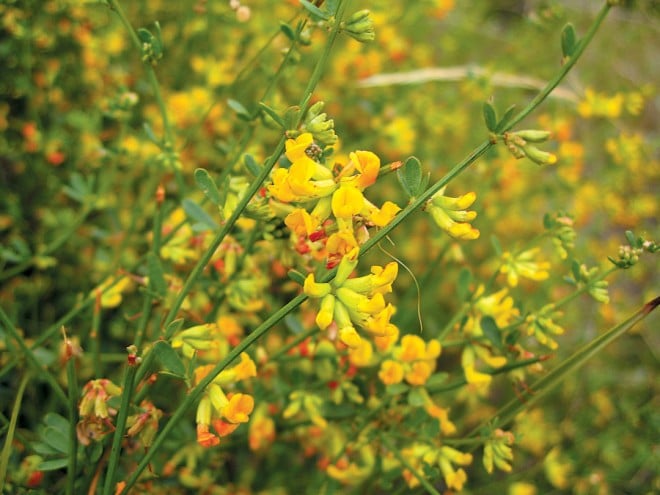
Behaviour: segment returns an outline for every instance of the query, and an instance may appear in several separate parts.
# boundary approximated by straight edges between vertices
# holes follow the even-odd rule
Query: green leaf
[[[61,453],[68,454],[69,450],[69,445],[68,432],[69,426],[67,424],[65,429],[60,430],[59,428],[50,427],[46,427],[41,434],[41,438],[47,445]]]
[[[403,166],[397,170],[397,177],[405,192],[412,198],[417,197],[422,191],[423,176],[421,163],[416,157],[412,156],[406,160]]]
[[[252,118],[249,112],[239,101],[232,99],[228,99],[227,102],[228,106],[237,114],[239,118],[243,119],[248,121],[252,119]]]
[[[301,5],[316,18],[324,20],[328,20],[330,17],[329,15],[307,0],[300,0]]]
[[[480,321],[480,325],[482,329],[484,334],[489,341],[499,349],[503,348],[501,333],[495,321],[491,316],[487,315],[482,317]]]
[[[197,168],[194,172],[194,177],[197,185],[211,202],[219,207],[222,203],[221,195],[212,177],[209,175],[208,171],[202,168]]]
[[[156,136],[152,128],[149,123],[144,122],[143,127],[147,136],[147,138],[155,144],[160,148],[162,148],[162,144],[161,142]]]
[[[296,270],[289,270],[288,273],[288,277],[300,285],[304,285],[305,277],[302,273]]]
[[[252,175],[256,177],[260,174],[262,169],[257,163],[254,158],[251,154],[244,154],[244,162],[247,169]]]
[[[60,455],[62,452],[49,446],[48,444],[40,442],[36,442],[32,444],[32,448],[34,452],[40,455],[45,456]]]
[[[410,389],[411,388],[407,385],[403,383],[397,383],[399,384],[387,385],[386,388],[386,393],[389,395],[398,395],[404,393]]]
[[[161,261],[155,253],[149,252],[147,255],[147,266],[149,282],[149,287],[157,294],[161,297],[165,296],[167,292],[167,285],[164,274],[164,271],[162,267]]]
[[[429,388],[437,386],[445,383],[449,376],[448,372],[438,372],[431,375],[425,384],[425,387]]]
[[[168,342],[161,340],[154,345],[152,350],[155,354],[156,358],[160,363],[165,371],[177,377],[185,378],[186,374],[185,367],[177,352],[174,350]]]
[[[184,319],[182,317],[171,322],[165,330],[165,338],[168,339],[170,338],[181,329],[184,323]]]
[[[414,387],[410,389],[407,397],[408,403],[411,406],[415,407],[419,407],[423,406],[425,402],[425,398],[422,392],[422,388],[418,387]]]
[[[625,236],[627,240],[631,247],[635,248],[636,247],[641,247],[638,244],[637,240],[635,237],[633,232],[629,230],[628,230],[626,231],[625,232]]]
[[[469,268],[463,267],[460,272],[458,276],[457,287],[457,295],[459,300],[463,301],[467,300],[469,295],[470,285],[473,280],[473,276]]]
[[[496,132],[501,132],[508,124],[513,117],[516,107],[515,103],[506,109],[503,116],[499,122],[496,127]]]
[[[573,275],[574,280],[577,282],[581,280],[580,268],[580,264],[577,260],[573,259],[571,262],[571,271]]]
[[[568,57],[572,56],[576,47],[577,43],[577,37],[576,32],[574,27],[571,23],[567,23],[563,29],[561,35],[561,42],[562,52],[564,57]]]
[[[282,21],[280,21],[280,29],[291,41],[295,41],[296,37],[295,32],[288,24]]]
[[[283,129],[286,129],[285,123],[281,116],[273,109],[264,103],[259,101],[259,105],[264,112],[280,127]]]
[[[38,465],[37,469],[40,471],[50,471],[60,469],[66,467],[68,463],[68,457],[63,457],[65,458],[60,458],[48,460],[42,462]]]
[[[66,431],[69,427],[69,423],[68,419],[56,413],[50,413],[46,414],[44,418],[44,422],[47,426],[64,431]]]
[[[497,128],[497,121],[498,123],[496,110],[491,102],[486,101],[483,105],[483,113],[484,121],[488,130],[492,132],[495,132]]]
[[[207,212],[201,208],[201,206],[195,202],[189,199],[185,199],[182,201],[182,205],[185,212],[190,219],[195,221],[214,230],[217,230],[219,226]]]

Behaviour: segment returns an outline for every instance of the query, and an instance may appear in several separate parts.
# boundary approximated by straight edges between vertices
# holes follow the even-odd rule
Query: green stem
[[[592,284],[608,277],[608,276],[619,269],[614,266],[598,275],[595,279],[589,281],[573,292],[569,294],[555,303],[554,302],[554,307],[558,309],[563,306],[571,302],[578,297],[584,293],[588,291]]]
[[[110,495],[113,491],[114,480],[119,461],[121,450],[121,443],[124,436],[124,432],[128,415],[133,386],[137,370],[137,366],[129,366],[124,379],[121,404],[118,413],[116,425],[112,443],[109,461],[103,491],[103,495]]]
[[[392,453],[398,460],[420,483],[426,490],[429,493],[433,495],[441,495],[422,474],[402,455],[398,448],[391,443],[389,439],[382,435],[380,439],[384,447]]]
[[[599,336],[581,348],[555,368],[537,381],[529,388],[521,392],[520,397],[513,399],[496,412],[490,420],[474,429],[468,436],[476,436],[483,427],[490,425],[494,427],[505,427],[519,413],[535,404],[569,375],[575,372],[589,360],[613,341],[621,336],[649,314],[660,304],[660,296],[645,305],[628,319]]]
[[[145,70],[161,115],[165,136],[162,148],[166,151],[173,151],[174,141],[174,134],[169,120],[166,106],[160,90],[160,86],[154,69],[150,64],[144,63]],[[107,0],[111,9],[115,11],[128,32],[134,45],[141,57],[143,51],[141,42],[138,36],[117,0]],[[184,191],[184,185],[181,171],[175,167],[173,169],[180,191]]]
[[[127,493],[147,466],[168,435],[202,394],[211,381],[235,359],[258,339],[288,314],[299,306],[308,298],[304,295],[299,295],[293,299],[279,310],[268,318],[244,339],[221,360],[205,378],[201,380],[178,407],[168,422],[156,437],[150,449],[128,479],[122,493]],[[261,172],[247,190],[234,211],[202,257],[195,266],[177,297],[162,326],[167,327],[174,319],[184,299],[218,247],[238,219],[273,167],[284,149],[285,138],[283,136],[272,155],[268,158]],[[330,34],[324,50],[315,67],[300,104],[301,111],[298,117],[298,123],[302,120],[306,106],[309,102],[314,89],[318,83],[329,57],[340,28],[341,19],[346,8],[346,2],[340,2],[336,19],[336,24]]]
[[[23,376],[19,385],[14,405],[12,411],[8,429],[0,458],[0,492],[4,492],[4,488],[9,459],[12,449],[12,444],[17,425],[18,417],[21,406],[23,395],[31,374],[27,373],[23,375]]]
[[[48,383],[59,400],[66,405],[68,401],[66,396],[62,389],[53,376],[45,367],[40,364],[35,355],[26,343],[2,308],[0,306],[0,321],[4,326],[10,338],[14,339],[19,346],[29,365],[38,376],[44,379]]]
[[[94,374],[96,378],[100,378],[102,376],[102,372],[100,356],[101,339],[100,330],[100,321],[102,309],[100,302],[101,294],[96,294],[97,301],[94,308],[92,316],[92,326],[90,336],[90,343],[93,360],[93,364]]]
[[[611,7],[609,2],[605,2],[601,10],[585,35],[578,43],[572,55],[564,63],[561,69],[553,79],[538,93],[536,97],[505,126],[500,132],[503,133],[511,129],[517,124],[527,117],[535,108],[541,104],[560,83],[576,63],[592,40],[608,13]]]
[[[71,356],[67,362],[68,407],[69,419],[69,455],[67,471],[66,495],[74,495],[75,491],[75,486],[77,466],[77,461],[78,439],[76,430],[76,426],[78,419],[77,407],[78,397],[78,384],[75,366],[75,357]]]

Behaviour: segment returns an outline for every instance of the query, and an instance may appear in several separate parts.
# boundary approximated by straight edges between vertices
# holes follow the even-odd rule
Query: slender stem
[[[569,375],[575,372],[591,358],[602,350],[609,344],[624,334],[654,310],[660,303],[660,296],[648,303],[627,319],[583,346],[556,367],[534,383],[531,387],[521,392],[521,396],[510,401],[501,408],[485,423],[477,427],[466,436],[476,436],[484,426],[491,424],[495,427],[504,427],[521,411],[532,406]]]
[[[152,88],[161,115],[165,136],[164,142],[162,143],[164,151],[169,152],[173,151],[174,141],[174,134],[169,120],[166,106],[160,90],[160,86],[154,68],[149,63],[143,63],[145,68],[149,82]],[[117,0],[108,0],[109,7],[115,11],[128,32],[135,47],[141,56],[143,50],[142,44],[135,30],[131,24]],[[182,192],[184,188],[183,179],[180,170],[174,166],[173,170],[179,187]]]
[[[423,475],[412,465],[390,441],[389,439],[382,435],[380,439],[384,447],[391,452],[406,469],[420,482],[427,492],[433,495],[440,495],[440,494]]]
[[[12,444],[17,425],[18,417],[21,406],[23,396],[26,386],[30,379],[30,373],[25,373],[22,378],[18,388],[16,397],[12,411],[8,429],[0,458],[0,492],[4,492],[4,488],[5,482],[9,459],[12,449]]]
[[[150,449],[128,479],[122,493],[126,493],[135,483],[152,458],[171,431],[202,394],[211,381],[235,359],[258,339],[288,314],[299,306],[308,298],[304,295],[299,295],[293,299],[279,310],[268,318],[256,329],[245,338],[221,360],[205,378],[201,380],[178,407],[168,422],[156,437]],[[166,318],[163,326],[167,327],[174,319],[184,299],[207,264],[217,248],[236,222],[275,164],[284,149],[285,138],[283,137],[278,144],[274,152],[267,160],[260,174],[252,183],[239,202],[236,208],[216,237],[193,269],[177,297]],[[298,123],[302,120],[306,106],[309,102],[314,89],[318,83],[329,57],[340,28],[341,19],[346,8],[346,2],[340,1],[336,18],[337,22],[330,34],[324,50],[315,67],[300,104],[301,111],[298,117]]]
[[[121,450],[121,443],[123,439],[130,403],[135,377],[137,370],[137,366],[129,366],[126,372],[122,389],[123,390],[121,404],[118,413],[116,425],[111,448],[105,481],[103,491],[103,495],[110,495],[113,491],[114,480],[119,461]]]
[[[0,321],[4,326],[10,337],[17,342],[23,354],[37,376],[41,377],[46,380],[59,400],[66,405],[68,402],[66,395],[51,373],[45,367],[41,365],[33,352],[28,346],[2,308],[0,306]]]
[[[78,385],[77,376],[75,368],[75,357],[71,356],[67,362],[67,379],[68,393],[69,433],[69,455],[67,472],[66,495],[74,495],[75,491],[75,486],[77,466],[77,459],[78,441],[76,429],[76,425],[78,420],[77,404],[78,400]]]
[[[608,13],[611,7],[610,2],[605,2],[601,10],[585,35],[578,43],[572,55],[564,63],[561,69],[553,79],[531,100],[529,104],[512,119],[500,132],[502,133],[511,129],[525,118],[548,97],[564,78],[576,63],[592,40]]]

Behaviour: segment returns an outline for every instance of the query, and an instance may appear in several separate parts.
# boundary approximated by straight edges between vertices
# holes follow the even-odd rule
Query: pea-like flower
[[[536,281],[546,280],[549,276],[550,263],[545,261],[539,261],[533,260],[541,248],[536,247],[514,255],[509,252],[504,252],[502,255],[503,264],[500,269],[500,272],[507,275],[507,281],[510,286],[514,287],[518,285],[519,279],[521,277]]]
[[[476,194],[472,192],[456,197],[444,196],[444,187],[427,202],[425,208],[431,215],[437,225],[451,236],[458,239],[469,240],[473,240],[479,238],[480,232],[469,223],[476,218],[477,212],[466,210],[476,201]]]

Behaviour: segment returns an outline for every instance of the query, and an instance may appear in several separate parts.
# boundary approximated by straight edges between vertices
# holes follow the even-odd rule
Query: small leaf
[[[154,39],[153,35],[147,29],[143,28],[139,28],[137,31],[138,38],[144,43],[146,43],[151,44]]]
[[[288,277],[292,280],[296,282],[300,285],[304,285],[305,277],[302,273],[296,270],[289,270],[288,275]]]
[[[202,168],[197,168],[194,172],[194,177],[198,186],[210,201],[217,206],[221,206],[222,202],[220,193],[213,179],[209,174],[208,171]]]
[[[625,236],[627,240],[631,247],[636,248],[634,247],[639,247],[636,239],[632,231],[628,230],[626,231],[625,232]]]
[[[425,398],[422,392],[422,388],[418,387],[414,387],[410,389],[407,397],[408,403],[411,406],[415,407],[419,407],[423,406],[425,402]]]
[[[67,454],[69,452],[68,423],[67,428],[63,430],[52,427],[46,427],[41,434],[43,441],[49,446],[61,453]]]
[[[303,7],[315,17],[323,20],[327,20],[331,17],[329,15],[307,0],[299,0]]]
[[[36,468],[40,471],[50,471],[60,469],[66,467],[68,463],[68,457],[63,457],[65,458],[60,458],[48,460],[41,462]]]
[[[438,372],[431,375],[425,384],[425,387],[430,388],[440,385],[446,382],[449,376],[449,374],[445,372]]]
[[[183,363],[178,354],[167,341],[159,340],[153,347],[152,352],[154,352],[157,359],[165,370],[175,376],[185,378],[186,371]]]
[[[281,116],[273,109],[267,105],[262,102],[259,102],[259,105],[264,112],[280,127],[283,129],[286,129],[285,123]]]
[[[407,385],[403,383],[399,383],[397,384],[387,385],[386,388],[386,393],[389,395],[398,395],[403,393],[410,389],[411,388]]]
[[[46,414],[44,418],[44,422],[47,426],[55,428],[60,430],[65,431],[69,428],[69,423],[68,419],[56,413],[50,413]]]
[[[34,451],[36,453],[43,456],[48,456],[57,455],[61,454],[61,451],[55,449],[45,443],[40,442],[36,442],[32,444],[32,448]]]
[[[574,258],[571,262],[571,269],[574,279],[576,282],[581,280],[580,269],[580,263],[576,260]]]
[[[251,154],[245,154],[244,157],[244,162],[247,169],[253,176],[257,177],[261,173],[262,169],[256,162],[254,158]]]
[[[167,339],[171,338],[171,336],[178,332],[182,327],[184,323],[184,319],[180,318],[173,321],[169,324],[165,330],[165,338]]]
[[[228,106],[238,115],[238,117],[248,121],[252,119],[252,118],[249,112],[239,101],[232,99],[228,99],[227,102]]]
[[[459,300],[463,301],[467,299],[469,295],[470,285],[473,279],[473,275],[469,269],[464,267],[460,271],[458,276],[457,287],[457,295]]]
[[[208,213],[204,210],[195,202],[189,199],[184,199],[182,202],[183,209],[189,218],[197,222],[214,230],[218,230],[218,225]]]
[[[504,130],[513,117],[516,107],[515,103],[506,109],[503,116],[497,125],[496,132],[500,132]]]
[[[143,127],[147,136],[147,138],[155,144],[160,148],[162,147],[161,142],[156,136],[150,124],[145,122],[143,125]]]
[[[482,329],[484,334],[489,341],[499,349],[502,349],[502,343],[501,334],[496,322],[491,316],[483,316],[480,321],[480,325]]]
[[[152,252],[147,253],[147,266],[149,282],[149,287],[157,294],[161,297],[165,296],[167,292],[167,284],[164,275],[164,271],[162,267],[161,260]]]
[[[280,22],[280,29],[291,41],[295,41],[296,37],[294,30],[288,24],[281,21]]]
[[[574,26],[570,23],[567,23],[563,29],[561,35],[561,42],[562,52],[564,57],[568,57],[572,56],[576,47],[577,43],[577,37]]]
[[[418,196],[422,191],[421,189],[423,180],[422,167],[420,162],[416,157],[412,156],[406,160],[403,166],[397,170],[397,177],[405,192],[412,198]]]
[[[484,121],[488,130],[492,132],[495,132],[497,128],[497,114],[495,108],[491,102],[487,101],[483,103],[483,113]]]

